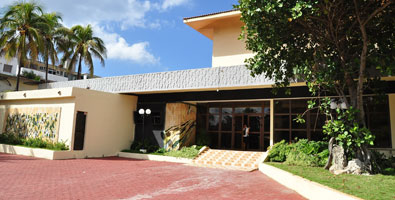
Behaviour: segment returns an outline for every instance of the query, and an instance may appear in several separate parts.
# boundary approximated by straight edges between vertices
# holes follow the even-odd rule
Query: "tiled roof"
[[[223,11],[212,13],[201,15],[197,16],[189,17],[184,18],[184,20],[187,20],[195,18],[203,17],[219,14],[226,13],[236,11],[240,9],[233,9],[231,10]]]

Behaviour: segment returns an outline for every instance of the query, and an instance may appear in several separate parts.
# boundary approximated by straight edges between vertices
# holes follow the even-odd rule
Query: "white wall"
[[[11,60],[7,60],[4,56],[1,56],[0,59],[0,73],[2,73],[8,75],[15,76],[17,74],[18,62],[16,58],[12,58]],[[3,71],[4,67],[4,64],[12,65],[12,69],[11,73],[5,72]]]

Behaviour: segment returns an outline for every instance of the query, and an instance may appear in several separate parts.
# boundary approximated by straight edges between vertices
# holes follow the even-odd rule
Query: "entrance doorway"
[[[197,134],[203,133],[207,133],[210,140],[209,148],[225,149],[242,150],[265,151],[270,144],[270,101],[263,101],[261,102],[248,102],[216,103],[198,104],[197,129]],[[249,145],[247,148],[243,143],[242,130],[245,123],[250,128]]]
[[[85,131],[86,119],[86,112],[82,112],[78,111],[77,113],[75,129],[74,146],[73,150],[83,150],[84,144]]]

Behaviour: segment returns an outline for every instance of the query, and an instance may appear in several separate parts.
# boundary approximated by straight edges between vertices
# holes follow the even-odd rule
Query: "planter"
[[[182,158],[173,157],[169,156],[154,155],[148,154],[131,153],[123,152],[119,152],[118,155],[119,157],[136,159],[145,160],[161,161],[170,162],[180,163],[187,164],[192,164],[192,159]]]
[[[17,146],[4,144],[0,144],[0,153],[5,153],[18,155],[29,156],[38,158],[42,158],[52,160],[66,159],[75,158],[77,157],[76,152],[68,151],[58,151],[45,149]]]

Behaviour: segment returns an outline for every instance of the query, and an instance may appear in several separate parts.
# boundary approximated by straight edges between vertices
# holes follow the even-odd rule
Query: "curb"
[[[169,156],[153,155],[147,154],[131,153],[123,152],[119,152],[117,157],[128,158],[143,160],[161,161],[178,163],[187,164],[192,164],[192,159],[182,158],[173,157]]]
[[[336,190],[320,184],[306,179],[275,167],[262,163],[259,166],[259,171],[281,184],[295,191],[304,197],[308,199],[319,200],[334,200],[332,199],[341,200],[363,200],[353,196]]]

